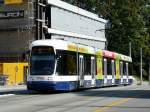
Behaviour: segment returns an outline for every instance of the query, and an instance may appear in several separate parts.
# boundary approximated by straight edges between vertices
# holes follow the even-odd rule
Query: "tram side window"
[[[84,74],[87,75],[91,75],[91,55],[84,55]]]
[[[123,75],[127,75],[126,62],[123,62]]]
[[[105,57],[103,60],[103,74],[108,75],[115,75],[116,74],[116,70],[115,67],[116,69],[116,65],[115,61],[109,58],[106,59]]]
[[[77,74],[76,71],[76,53],[65,51],[61,51],[57,52],[58,57],[57,55],[57,66],[56,73],[58,73],[58,75],[76,75]]]
[[[115,60],[111,60],[112,68],[112,75],[116,75],[116,64]]]
[[[123,62],[121,60],[120,65],[120,75],[123,76]]]
[[[103,66],[103,75],[107,75],[107,59],[105,58],[103,58],[103,64],[102,62]]]
[[[116,76],[116,60],[114,63],[114,70]]]
[[[104,76],[104,59],[102,59],[102,73]]]
[[[129,63],[128,66],[129,73],[127,74],[132,75],[132,63]]]
[[[112,75],[112,64],[111,59],[107,59],[107,75]]]

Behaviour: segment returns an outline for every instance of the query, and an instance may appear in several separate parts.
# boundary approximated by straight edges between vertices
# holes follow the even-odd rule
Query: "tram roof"
[[[60,50],[64,50],[73,51],[78,52],[76,51],[83,53],[91,54],[95,54],[95,52],[94,48],[89,46],[78,44],[76,44],[68,41],[53,39],[47,39],[43,40],[37,40],[33,42],[32,41],[31,48],[30,49],[35,46],[51,46],[55,49]]]
[[[98,49],[96,52],[96,55],[102,56],[107,58],[118,59],[124,61],[132,62],[132,58],[128,56],[114,52],[105,50]]]
[[[78,52],[76,51],[83,53],[91,54],[95,54],[101,56],[108,57],[106,58],[118,59],[124,61],[132,62],[132,58],[128,56],[114,52],[110,51],[104,50],[99,49],[95,50],[94,47],[86,46],[87,45],[78,44],[71,42],[63,40],[51,39],[45,39],[43,40],[37,40],[33,42],[32,43],[30,49],[35,46],[51,46],[56,50],[62,50],[73,51]]]
[[[132,62],[132,58],[128,56],[120,54],[120,60],[125,61]]]

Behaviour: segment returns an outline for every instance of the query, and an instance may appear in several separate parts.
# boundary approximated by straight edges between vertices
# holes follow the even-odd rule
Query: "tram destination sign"
[[[12,19],[15,18],[13,19],[18,18],[24,18],[24,10],[20,10],[18,11],[0,11],[0,19]]]

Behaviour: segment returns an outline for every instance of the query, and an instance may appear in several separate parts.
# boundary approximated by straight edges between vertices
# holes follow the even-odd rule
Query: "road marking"
[[[134,98],[125,98],[127,99],[123,99],[116,101],[115,101],[111,103],[106,105],[102,108],[97,109],[93,112],[104,112],[113,107],[113,106],[117,106],[127,102],[132,99]]]
[[[104,105],[104,107],[99,108],[94,111],[95,112],[105,112],[111,108],[115,106],[118,106],[129,101],[130,100],[140,97],[145,96],[143,95],[147,95],[147,93],[143,92],[137,95],[133,95],[135,96],[131,98],[126,98],[112,102],[108,104]],[[139,89],[134,89],[137,90]],[[138,88],[139,88],[139,87],[138,86]],[[144,90],[144,89],[143,88],[143,90]]]
[[[0,98],[4,97],[13,96],[15,94],[3,94],[5,95],[0,95]]]

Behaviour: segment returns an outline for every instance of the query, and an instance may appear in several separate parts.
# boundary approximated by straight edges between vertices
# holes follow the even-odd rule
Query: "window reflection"
[[[76,53],[74,52],[66,51],[62,51],[58,50],[57,53],[57,66],[56,73],[58,73],[58,75],[76,75],[77,74],[76,71],[77,71],[76,68],[77,68],[76,61]]]

